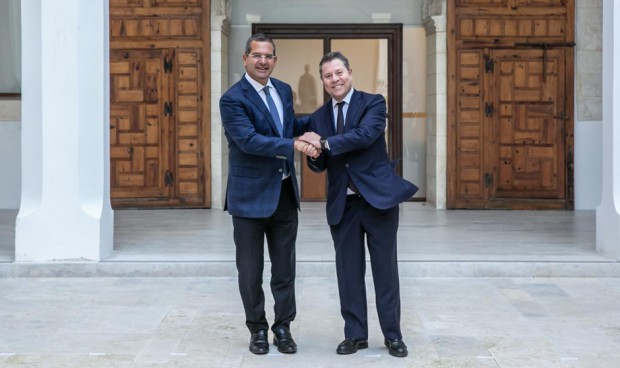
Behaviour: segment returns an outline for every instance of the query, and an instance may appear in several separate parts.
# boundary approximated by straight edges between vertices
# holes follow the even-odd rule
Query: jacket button
[[[279,172],[282,173],[283,171],[283,169],[279,169]]]
[[[348,162],[346,165],[345,163],[345,167],[348,168],[349,166]]]

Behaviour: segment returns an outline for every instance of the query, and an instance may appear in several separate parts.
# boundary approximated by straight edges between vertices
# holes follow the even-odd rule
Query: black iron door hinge
[[[172,116],[173,112],[173,107],[172,102],[167,102],[165,103],[164,104],[164,116]]]
[[[171,173],[168,169],[165,174],[164,180],[165,186],[170,187],[172,186],[174,182],[174,178],[172,172]]]
[[[485,187],[488,188],[492,186],[493,182],[493,174],[491,173],[485,173],[483,178]]]
[[[494,113],[494,108],[493,103],[489,104],[490,103],[485,103],[485,116],[488,117],[492,117]]]
[[[485,54],[484,56],[485,68],[485,72],[488,73],[493,73],[494,71],[494,62],[492,58],[489,55]]]
[[[173,67],[173,60],[175,55],[175,51],[173,50],[171,54],[168,58],[164,57],[163,64],[164,69],[164,73],[172,73]]]

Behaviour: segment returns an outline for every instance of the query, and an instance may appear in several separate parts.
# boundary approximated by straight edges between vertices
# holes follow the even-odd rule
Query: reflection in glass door
[[[323,39],[277,39],[276,44],[276,53],[278,57],[278,62],[272,76],[290,84],[293,90],[294,107],[296,115],[305,115],[313,112],[324,103],[322,83],[319,76],[318,65],[321,58],[324,53]],[[308,169],[304,159],[297,150],[295,164],[301,191],[301,199],[308,201],[326,199],[326,173],[318,174]]]
[[[347,58],[352,69],[353,85],[356,90],[383,95],[388,100],[388,93],[389,89],[388,80],[388,48],[387,39],[336,39],[331,41],[331,50],[342,52]],[[390,114],[389,107],[387,112],[386,133],[386,143],[389,142],[389,138]]]
[[[341,51],[349,60],[353,75],[353,87],[366,92],[382,94],[387,100],[386,141],[390,158],[398,162],[397,172],[424,189],[425,156],[419,154],[425,152],[425,145],[416,146],[414,151],[409,145],[414,144],[425,143],[425,129],[418,129],[424,127],[425,113],[418,108],[425,103],[418,95],[412,95],[417,103],[413,104],[404,101],[403,74],[415,75],[409,71],[403,71],[403,29],[401,24],[266,24],[254,23],[251,31],[265,33],[274,39],[277,49],[278,63],[273,76],[290,84],[295,92],[296,104],[295,110],[298,115],[309,114],[324,103],[329,96],[325,93],[319,75],[318,65],[323,54],[332,51]],[[305,163],[299,157],[296,163],[300,177],[302,201],[325,200],[326,190],[326,180],[324,174],[318,175],[310,171]],[[416,85],[425,86],[425,70],[416,70]],[[414,46],[412,53],[417,60],[425,60],[426,54]],[[415,199],[423,199],[425,191],[421,190],[416,195]],[[417,124],[411,124],[410,117],[415,115]],[[408,97],[412,88],[406,87]],[[404,127],[404,118],[408,124]],[[402,111],[407,106],[407,112]]]

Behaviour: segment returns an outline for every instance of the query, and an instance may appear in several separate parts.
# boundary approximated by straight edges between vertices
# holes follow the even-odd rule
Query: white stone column
[[[427,86],[426,105],[427,121],[427,168],[426,172],[427,178],[427,202],[434,205],[438,209],[445,209],[447,204],[447,84],[447,37],[446,0],[425,0],[422,5],[422,10],[425,28],[427,33]]]
[[[109,150],[108,0],[29,0],[22,3],[22,189],[20,210],[16,222],[16,262],[35,261],[97,261],[106,256],[113,249],[113,212],[110,205]]]
[[[605,255],[616,259],[620,258],[620,106],[620,5],[614,0],[604,0],[603,5],[603,142],[603,183],[601,204],[596,209],[596,250]]]
[[[222,209],[224,205],[228,171],[228,149],[220,114],[219,101],[222,95],[228,88],[228,49],[230,29],[230,0],[213,0],[211,15],[211,159],[212,209]]]

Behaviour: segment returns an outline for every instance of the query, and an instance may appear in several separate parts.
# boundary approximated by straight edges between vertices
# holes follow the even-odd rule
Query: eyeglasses
[[[264,54],[252,53],[254,54],[248,54],[252,59],[257,60],[264,58],[268,61],[270,61],[274,59],[275,57],[275,55],[267,54],[262,55]]]

